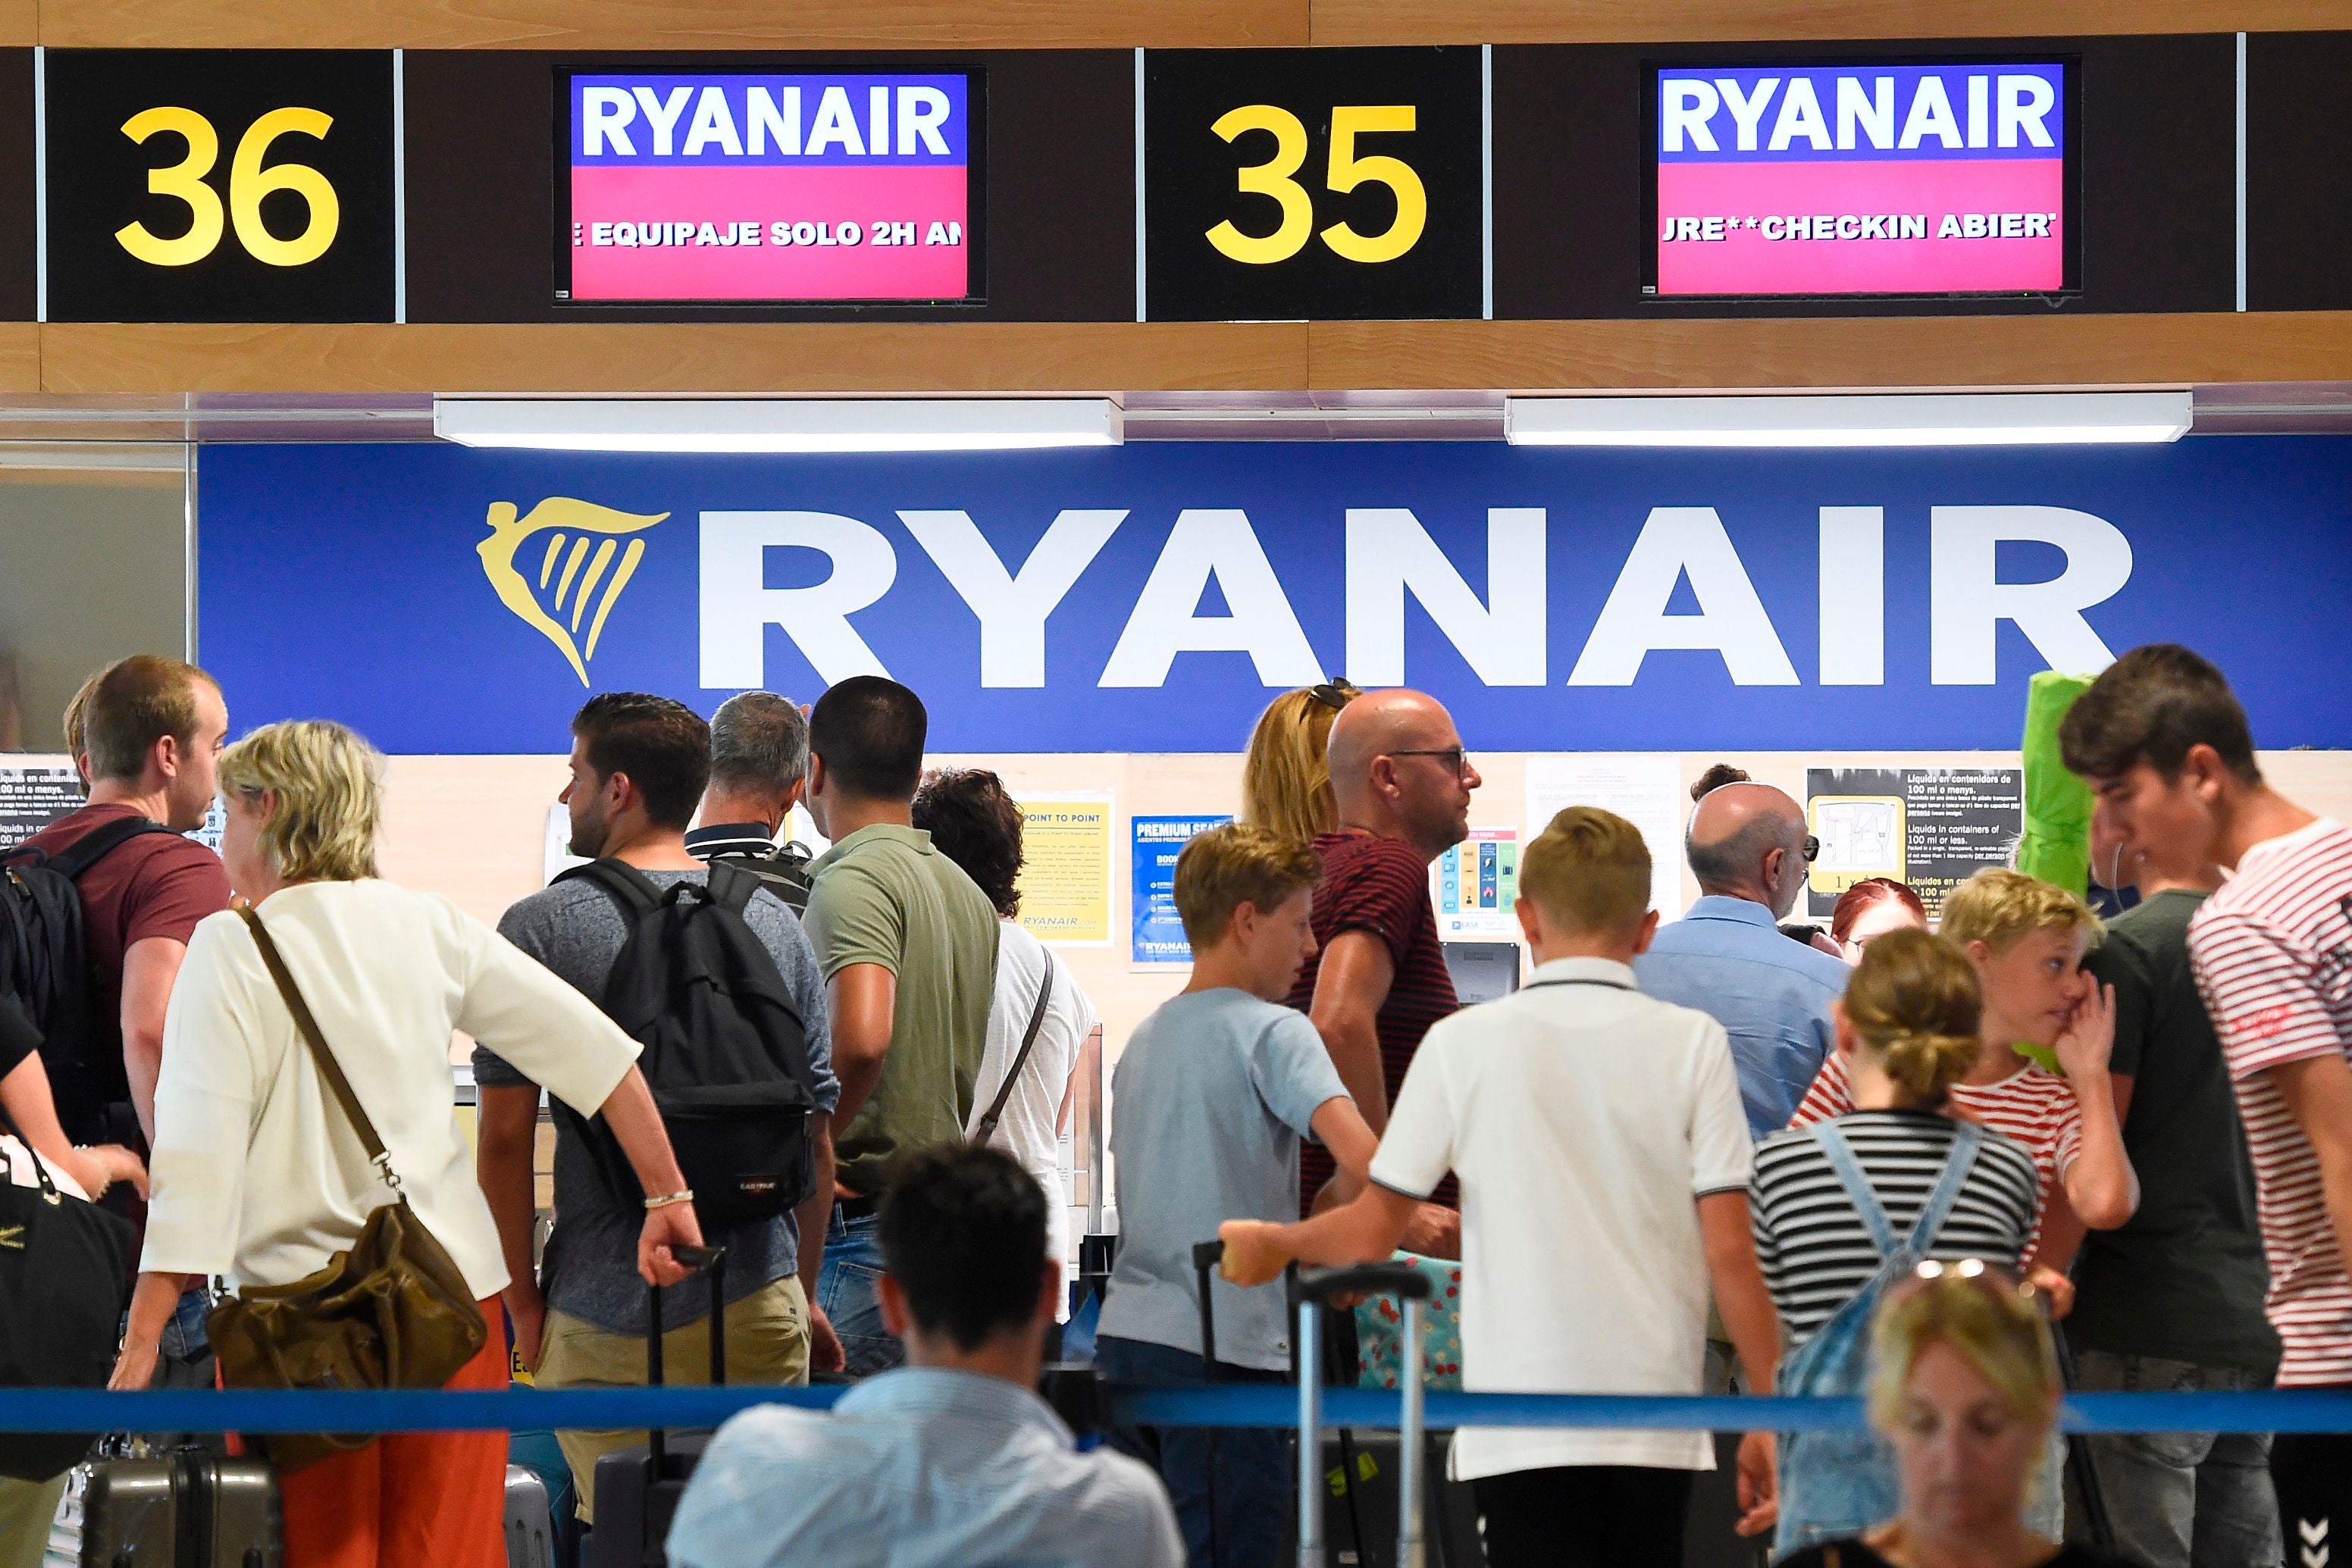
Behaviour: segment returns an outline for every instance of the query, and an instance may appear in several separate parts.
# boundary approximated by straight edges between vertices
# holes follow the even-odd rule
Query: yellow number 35
[[[1374,264],[1394,260],[1410,251],[1423,234],[1427,219],[1427,193],[1419,174],[1401,159],[1385,155],[1357,155],[1355,138],[1361,133],[1414,131],[1417,122],[1414,105],[1339,106],[1333,108],[1327,186],[1342,193],[1366,183],[1386,184],[1394,194],[1398,212],[1389,229],[1365,236],[1342,221],[1323,229],[1319,236],[1336,254],[1354,262]],[[1230,220],[1222,221],[1205,234],[1217,251],[1238,262],[1260,266],[1287,260],[1304,248],[1314,221],[1311,197],[1294,177],[1307,157],[1308,136],[1297,115],[1281,107],[1258,103],[1231,110],[1213,123],[1212,131],[1229,143],[1251,130],[1268,132],[1276,138],[1275,156],[1266,162],[1240,169],[1235,179],[1240,192],[1269,196],[1280,204],[1282,221],[1272,234],[1261,236],[1245,234]]]
[[[322,140],[332,124],[331,117],[316,110],[289,107],[268,111],[257,119],[238,141],[229,177],[226,213],[241,245],[255,258],[271,266],[294,267],[315,260],[331,247],[340,225],[340,204],[334,187],[318,169],[293,162],[262,167],[270,142],[290,132]],[[131,117],[121,129],[133,142],[142,143],[161,131],[178,135],[186,142],[187,155],[180,163],[148,171],[148,192],[177,199],[190,209],[188,228],[177,237],[162,239],[136,220],[115,232],[115,237],[133,257],[160,267],[181,267],[204,259],[216,248],[224,233],[224,202],[204,178],[216,163],[220,141],[212,122],[194,110],[157,106]],[[261,217],[262,199],[278,190],[291,190],[305,198],[310,220],[299,234],[282,240],[268,230]]]

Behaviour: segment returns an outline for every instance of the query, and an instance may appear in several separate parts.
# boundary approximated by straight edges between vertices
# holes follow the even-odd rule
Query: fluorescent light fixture
[[[1506,406],[1506,437],[1513,444],[1682,447],[1910,447],[2171,442],[2188,433],[2191,421],[2191,396],[2182,392],[1856,395],[1790,395],[1509,398]]]
[[[443,439],[472,446],[637,453],[877,453],[992,451],[1118,444],[1122,438],[1119,410],[1107,399],[867,400],[652,400],[436,398],[435,433]]]

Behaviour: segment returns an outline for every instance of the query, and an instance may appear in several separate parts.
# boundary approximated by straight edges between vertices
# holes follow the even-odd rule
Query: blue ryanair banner
[[[200,656],[224,682],[238,727],[286,716],[341,718],[392,753],[555,753],[568,747],[567,719],[591,690],[650,689],[709,710],[735,690],[764,686],[808,701],[833,679],[880,670],[924,695],[934,752],[1237,751],[1270,695],[1331,675],[1427,687],[1450,704],[1472,748],[1528,750],[2011,748],[2020,733],[2027,677],[2046,666],[2086,672],[2143,641],[2188,642],[2231,673],[2264,746],[2352,747],[2344,651],[2352,618],[2352,439],[2209,436],[2163,447],[1872,454],[1593,453],[1472,444],[1164,444],[1029,455],[777,458],[492,453],[434,444],[208,447],[200,472]]]

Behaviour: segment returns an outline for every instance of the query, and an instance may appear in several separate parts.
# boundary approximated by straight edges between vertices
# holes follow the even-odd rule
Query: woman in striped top
[[[1833,1013],[1838,1045],[1832,1059],[1849,1091],[1834,1124],[1894,1237],[1909,1238],[1956,1158],[1969,1158],[1943,1221],[1918,1249],[1929,1260],[1980,1260],[2016,1269],[2029,1256],[2040,1203],[2041,1179],[2032,1154],[2007,1135],[1979,1138],[1969,1158],[1946,1099],[1979,1061],[1982,1005],[1977,969],[1958,948],[1922,931],[1896,930],[1873,940]],[[1792,1127],[1759,1145],[1751,1185],[1751,1221],[1758,1258],[1795,1354],[1843,1308],[1864,1293],[1886,1260],[1873,1229],[1817,1131]],[[1793,1445],[1784,1461],[1779,1541],[1784,1551],[1867,1516],[1872,1499],[1894,1494],[1889,1457],[1835,1445],[1809,1458]],[[2033,1523],[2054,1534],[2057,1525],[2054,1463]],[[2044,1270],[2036,1281],[2063,1291],[2063,1280]]]
[[[1980,1002],[1976,974],[1958,951],[1921,930],[1884,933],[1869,946],[1835,1014],[1838,1063],[1850,1088],[1851,1107],[1835,1119],[1896,1235],[1909,1234],[1948,1163],[1958,1134],[1946,1111],[1946,1096],[1976,1062]],[[1793,1350],[1862,1288],[1880,1265],[1879,1250],[1816,1136],[1793,1129],[1768,1138],[1758,1149],[1750,1195],[1757,1254]],[[1927,1256],[1952,1260],[1979,1258],[2016,1268],[2027,1254],[2040,1204],[2040,1180],[2031,1153],[2006,1136],[1983,1140],[1971,1170]]]
[[[1948,1090],[1951,1110],[2022,1144],[2038,1169],[2041,1218],[2027,1256],[2062,1273],[2071,1262],[2085,1228],[2110,1229],[2127,1221],[2137,1204],[2137,1181],[2124,1150],[2107,1065],[2114,1032],[2114,994],[2080,969],[2084,954],[2099,929],[2095,915],[2073,893],[2011,871],[1987,868],[1947,895],[1939,936],[1966,954],[1981,987],[1983,1003],[1976,1056]],[[1795,1128],[1842,1114],[1854,1107],[1853,1086],[1843,1054],[1831,1056],[1790,1122]],[[2052,1295],[2061,1309],[2071,1303],[2071,1288]],[[2055,1063],[2063,1072],[2045,1070],[2034,1057]]]

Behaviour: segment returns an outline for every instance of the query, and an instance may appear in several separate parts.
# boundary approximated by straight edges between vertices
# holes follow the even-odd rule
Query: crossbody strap
[[[1055,964],[1049,950],[1044,953],[1045,966],[1040,989],[1020,1047],[990,1108],[980,1122],[971,1144],[983,1146],[990,1143],[1042,1030],[1053,988]]]
[[[328,1086],[359,1136],[369,1158],[396,1194],[401,1191],[401,1181],[393,1170],[386,1149],[333,1054],[257,911],[247,904],[236,910],[248,927],[276,986]]]

